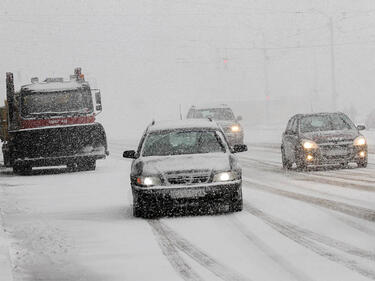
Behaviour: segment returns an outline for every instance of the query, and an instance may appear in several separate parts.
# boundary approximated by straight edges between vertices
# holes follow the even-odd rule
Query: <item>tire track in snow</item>
[[[351,202],[356,203],[360,206],[368,204],[368,202],[353,198],[340,195],[336,193],[333,193],[325,192],[319,189],[316,189],[302,185],[291,182],[289,178],[288,177],[284,177],[282,178],[278,178],[276,182],[274,183],[278,184],[282,184],[283,186],[294,187],[298,189],[299,190],[304,190],[314,194],[314,195],[319,196],[325,196],[329,198],[334,198],[335,202],[337,200],[342,200]],[[243,166],[244,170],[249,168],[247,166]]]
[[[248,281],[252,279],[246,277],[239,273],[233,270],[224,264],[214,259],[182,237],[167,226],[158,220],[148,220],[150,226],[154,229],[158,236],[163,236],[175,247],[189,256],[206,269],[221,279],[227,281]]]
[[[375,210],[354,206],[349,204],[316,197],[293,192],[275,188],[268,185],[262,184],[256,181],[247,178],[243,178],[243,182],[244,181],[251,184],[251,188],[256,188],[263,191],[275,194],[300,201],[308,203],[322,207],[349,215],[355,217],[363,219],[368,221],[375,222]]]
[[[262,220],[272,228],[280,233],[286,237],[290,239],[321,256],[346,267],[351,270],[356,272],[368,278],[375,280],[375,271],[365,268],[358,264],[356,260],[352,260],[328,250],[320,245],[318,241],[312,241],[311,237],[306,236],[304,232],[299,232],[295,226],[291,227],[291,224],[285,222],[272,216],[266,214],[260,210],[252,206],[248,203],[244,203],[244,209],[246,212],[259,218]]]
[[[182,278],[183,280],[190,281],[199,281],[203,280],[185,261],[178,252],[172,241],[169,238],[167,233],[166,233],[164,228],[160,227],[153,222],[149,222],[155,235],[157,239],[164,256],[166,257],[173,268]]]
[[[290,174],[295,180],[303,181],[307,180],[313,182],[321,183],[331,185],[338,187],[349,188],[357,190],[361,190],[371,192],[375,192],[375,188],[369,185],[350,182],[350,181],[356,181],[356,179],[340,178],[334,173],[334,169],[332,175],[318,175],[310,173],[299,173],[292,170],[291,169]],[[242,165],[246,167],[260,169],[259,164],[268,171],[278,172],[279,174],[283,173],[283,169],[281,168],[281,164],[275,161],[269,160],[271,161],[258,160],[260,159],[245,157],[241,157],[240,160]],[[341,179],[344,181],[336,180],[331,178]],[[248,164],[254,163],[257,165],[245,165]],[[361,182],[369,183],[363,180]]]
[[[313,280],[290,263],[284,258],[278,254],[270,247],[259,238],[248,230],[235,216],[231,221],[240,232],[244,236],[254,245],[264,253],[280,267],[285,271],[288,272],[293,279],[299,281],[311,281]]]

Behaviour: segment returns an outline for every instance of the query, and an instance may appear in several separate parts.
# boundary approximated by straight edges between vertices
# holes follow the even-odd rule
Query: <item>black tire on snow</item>
[[[286,158],[284,149],[282,147],[281,151],[282,157],[282,165],[283,169],[289,170],[290,168],[291,170],[292,165]]]
[[[359,168],[366,168],[368,164],[368,161],[362,161],[364,162],[361,161],[359,162],[357,162],[358,169]]]

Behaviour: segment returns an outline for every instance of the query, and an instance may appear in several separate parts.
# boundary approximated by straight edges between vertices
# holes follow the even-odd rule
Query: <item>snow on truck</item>
[[[75,68],[74,75],[70,75],[70,80],[65,82],[63,78],[48,78],[41,82],[36,78],[31,78],[31,84],[22,86],[19,92],[15,92],[14,88],[13,73],[6,73],[6,97],[5,106],[0,107],[0,138],[3,143],[2,150],[4,161],[4,166],[13,168],[14,173],[25,174],[30,173],[33,167],[66,165],[69,169],[78,170],[95,170],[97,159],[102,159],[109,155],[104,127],[95,121],[96,116],[102,109],[100,91],[96,89],[91,89],[88,82],[86,82],[80,68]]]

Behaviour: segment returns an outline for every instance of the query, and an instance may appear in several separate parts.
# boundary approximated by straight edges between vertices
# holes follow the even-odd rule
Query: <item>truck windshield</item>
[[[148,135],[143,146],[143,156],[165,156],[170,155],[193,154],[221,152],[225,152],[225,148],[221,142],[218,135],[215,131],[193,130],[173,130],[169,131],[153,132]]]
[[[188,118],[201,119],[211,118],[214,120],[234,120],[235,118],[234,114],[230,108],[210,108],[208,109],[191,109],[188,115]]]
[[[85,114],[93,112],[93,107],[91,95],[88,91],[76,90],[68,90],[70,91],[47,92],[43,92],[21,93],[21,108],[22,116],[27,117],[31,117],[37,115],[55,115],[76,114],[83,113]]]

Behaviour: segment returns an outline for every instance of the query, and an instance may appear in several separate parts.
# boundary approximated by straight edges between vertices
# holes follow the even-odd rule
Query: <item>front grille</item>
[[[183,171],[185,172],[166,173],[166,178],[169,184],[174,185],[189,185],[207,183],[210,181],[210,175],[209,171],[201,172],[193,172],[195,171],[189,172],[187,172]]]
[[[348,143],[342,144],[333,144],[329,143],[329,144],[320,145],[321,151],[323,156],[327,157],[331,157],[334,158],[347,155],[351,153],[352,149],[352,144],[346,144]]]

